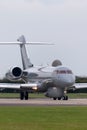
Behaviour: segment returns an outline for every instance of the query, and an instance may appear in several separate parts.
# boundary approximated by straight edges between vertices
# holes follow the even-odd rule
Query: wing
[[[13,89],[22,89],[33,90],[37,90],[38,85],[36,84],[26,83],[28,84],[20,84],[6,83],[0,83],[0,88],[6,89],[4,88]]]
[[[73,88],[78,89],[82,89],[87,88],[87,83],[75,83],[73,87]]]
[[[0,83],[0,88],[4,88],[13,89],[20,89],[20,84],[7,83]]]

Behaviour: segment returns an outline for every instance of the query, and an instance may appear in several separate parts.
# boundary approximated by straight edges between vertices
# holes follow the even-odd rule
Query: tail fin
[[[33,65],[30,61],[30,59],[28,57],[25,46],[26,42],[24,35],[22,35],[16,40],[22,43],[21,45],[20,43],[20,49],[22,61],[23,67],[23,69],[26,69],[32,67]]]

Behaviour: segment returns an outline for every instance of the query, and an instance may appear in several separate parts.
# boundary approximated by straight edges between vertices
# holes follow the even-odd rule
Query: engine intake
[[[12,74],[12,75],[16,77],[20,77],[22,75],[22,71],[21,68],[17,67],[15,67],[14,69],[13,67]]]
[[[19,80],[22,76],[23,72],[21,68],[19,67],[13,67],[15,68],[11,68],[6,74],[6,78],[12,81],[13,80]]]

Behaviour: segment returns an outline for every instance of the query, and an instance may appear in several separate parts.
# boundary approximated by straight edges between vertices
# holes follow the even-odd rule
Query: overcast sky
[[[22,34],[26,35],[25,36],[27,41],[45,41],[55,43],[55,45],[53,46],[27,46],[27,50],[31,60],[35,65],[45,64],[51,64],[53,60],[58,59],[63,63],[63,65],[68,67],[72,69],[75,74],[76,75],[80,75],[84,76],[85,74],[87,77],[87,0],[0,0],[0,41],[9,41],[16,41],[16,39]],[[0,46],[0,76],[4,74],[7,70],[14,66],[22,66],[21,63],[20,51],[19,46]]]

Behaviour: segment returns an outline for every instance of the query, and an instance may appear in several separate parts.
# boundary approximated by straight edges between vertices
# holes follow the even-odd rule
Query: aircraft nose
[[[72,76],[66,77],[64,79],[65,84],[68,86],[72,86],[75,82],[75,76],[73,74]]]

